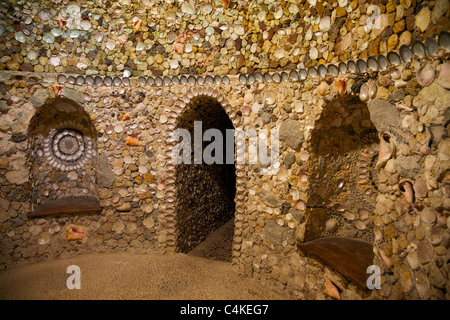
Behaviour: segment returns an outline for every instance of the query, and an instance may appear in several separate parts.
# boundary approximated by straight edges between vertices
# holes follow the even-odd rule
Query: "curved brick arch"
[[[177,141],[172,138],[171,133],[178,128],[178,122],[179,118],[195,98],[200,97],[212,99],[219,104],[231,121],[235,129],[240,128],[241,120],[240,113],[235,111],[226,98],[217,90],[210,87],[208,88],[195,87],[187,92],[184,97],[180,97],[173,105],[168,107],[169,115],[166,127],[166,158],[167,162],[166,179],[167,184],[166,187],[165,206],[161,221],[163,228],[160,232],[159,239],[160,245],[171,251],[177,251],[177,210],[176,167],[171,157],[171,153]],[[235,206],[235,212],[234,216],[235,222],[235,227],[233,240],[232,253],[233,259],[239,257],[242,239],[241,235],[242,231],[242,222],[244,218],[245,211],[244,200],[246,196],[246,186],[244,178],[244,165],[240,164],[235,164],[236,181]]]

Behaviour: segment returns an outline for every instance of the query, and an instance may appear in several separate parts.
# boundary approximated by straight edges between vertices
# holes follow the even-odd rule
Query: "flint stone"
[[[16,171],[10,171],[6,173],[6,179],[11,183],[18,185],[28,182],[29,178],[29,172],[25,170],[20,170]]]
[[[420,156],[412,155],[414,156],[401,156],[394,160],[394,169],[403,177],[409,178],[411,179],[415,179],[420,172],[421,168],[420,163],[419,165]]]
[[[35,108],[37,108],[43,105],[50,97],[49,91],[46,89],[40,88],[35,91],[35,92],[30,98],[30,100],[32,104]]]
[[[260,197],[264,202],[272,207],[281,207],[282,205],[282,201],[275,196],[274,194],[267,192],[260,191],[262,192],[258,192],[256,195]]]
[[[414,106],[417,108],[420,119],[421,122],[427,125],[445,125],[449,122],[450,118],[450,108],[448,108],[448,101],[450,101],[450,91],[444,88],[435,82],[430,85],[423,88],[414,99],[413,102]]]
[[[85,100],[84,99],[83,93],[77,91],[69,88],[68,87],[64,87],[62,91],[62,95],[67,98],[79,104],[84,104]]]
[[[267,220],[264,227],[264,234],[267,239],[274,245],[281,245],[283,240],[287,239],[287,234],[288,228],[283,226],[279,226],[275,220]]]
[[[281,141],[291,148],[295,150],[304,142],[304,136],[302,132],[300,123],[294,120],[288,119],[283,122],[280,127],[279,132],[279,140]]]
[[[368,103],[368,107],[370,114],[370,119],[376,127],[377,131],[382,132],[391,131],[394,129],[401,127],[400,111],[392,104],[387,101],[377,98],[375,98]]]
[[[110,165],[109,160],[107,155],[103,153],[99,157],[99,178],[98,182],[100,187],[105,188],[112,187],[115,181],[115,176]]]

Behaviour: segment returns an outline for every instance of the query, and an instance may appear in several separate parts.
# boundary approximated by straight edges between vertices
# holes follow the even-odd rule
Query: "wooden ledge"
[[[43,203],[39,206],[32,212],[28,214],[28,217],[32,217],[53,215],[74,214],[99,213],[103,210],[101,209],[99,200],[94,198],[65,198],[67,199],[50,200]]]
[[[340,237],[328,237],[314,240],[304,243],[297,243],[298,248],[307,253],[315,256],[334,269],[355,282],[360,286],[365,289],[367,288],[366,281],[369,276],[366,272],[368,266],[372,265],[374,256],[372,244],[363,240]]]

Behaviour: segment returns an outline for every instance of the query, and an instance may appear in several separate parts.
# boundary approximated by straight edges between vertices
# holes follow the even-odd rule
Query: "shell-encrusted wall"
[[[296,10],[290,2],[283,2],[279,8],[269,5],[259,10],[274,22],[256,24],[242,17],[230,24],[222,22],[208,29],[207,7],[204,20],[192,24],[194,32],[181,34],[188,56],[169,56],[187,67],[182,72],[167,61],[168,49],[177,44],[166,42],[166,31],[142,30],[146,24],[129,18],[128,42],[121,33],[106,41],[91,33],[77,34],[63,28],[65,22],[76,29],[78,19],[67,21],[64,13],[55,21],[48,19],[47,11],[31,8],[12,25],[0,27],[0,68],[10,70],[0,72],[0,264],[3,268],[15,263],[63,257],[90,252],[126,251],[143,253],[176,251],[180,230],[187,230],[177,206],[180,188],[177,184],[177,167],[171,156],[176,143],[171,134],[177,129],[183,112],[200,101],[214,101],[223,109],[236,131],[236,151],[246,148],[237,139],[240,131],[279,129],[279,151],[270,174],[261,163],[235,162],[234,230],[231,260],[236,269],[275,289],[300,299],[448,299],[450,290],[449,272],[450,224],[450,151],[449,126],[450,76],[448,18],[448,2],[379,1],[382,29],[364,30],[369,3],[362,1],[327,3],[319,1],[302,1]],[[97,184],[101,213],[30,218],[33,189],[27,155],[40,152],[28,145],[30,122],[37,110],[55,98],[64,98],[78,106],[89,116],[96,134],[98,161]],[[372,247],[373,264],[380,268],[380,289],[361,288],[347,275],[349,270],[339,270],[301,249],[307,242],[341,236],[362,241]],[[57,166],[79,154],[78,149],[87,129],[65,125],[52,131],[52,160]],[[230,39],[242,45],[234,58],[226,55],[218,35],[232,30],[237,34]],[[190,7],[185,5],[162,24],[196,20]],[[79,10],[71,6],[85,29],[103,16]],[[42,28],[42,40],[47,43],[40,51],[26,48],[36,32],[34,22]],[[14,20],[15,5],[6,5],[1,10],[7,21]],[[293,26],[287,19],[291,14],[303,16],[303,22]],[[327,205],[312,225],[318,200]],[[53,36],[53,21],[69,35]],[[136,42],[148,44],[147,50],[131,50]],[[210,45],[204,46],[203,29],[207,29]],[[116,12],[114,8],[103,13],[105,18]],[[112,23],[107,22],[109,32],[117,31]],[[295,29],[296,38],[287,32],[289,26]],[[217,41],[217,52],[207,54]],[[226,21],[226,8],[218,13]],[[338,153],[343,144],[350,151]],[[258,51],[260,43],[266,56]],[[191,39],[203,45],[193,46]],[[119,2],[131,8],[126,0]],[[332,192],[341,186],[344,191]]]

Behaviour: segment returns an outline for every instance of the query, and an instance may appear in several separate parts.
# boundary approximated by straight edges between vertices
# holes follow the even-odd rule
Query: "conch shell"
[[[376,164],[376,168],[379,169],[395,154],[395,145],[393,140],[391,136],[387,133],[381,133],[379,134],[380,142],[378,160]]]
[[[67,240],[81,240],[84,236],[84,232],[78,228],[76,227],[70,227],[68,234]]]

